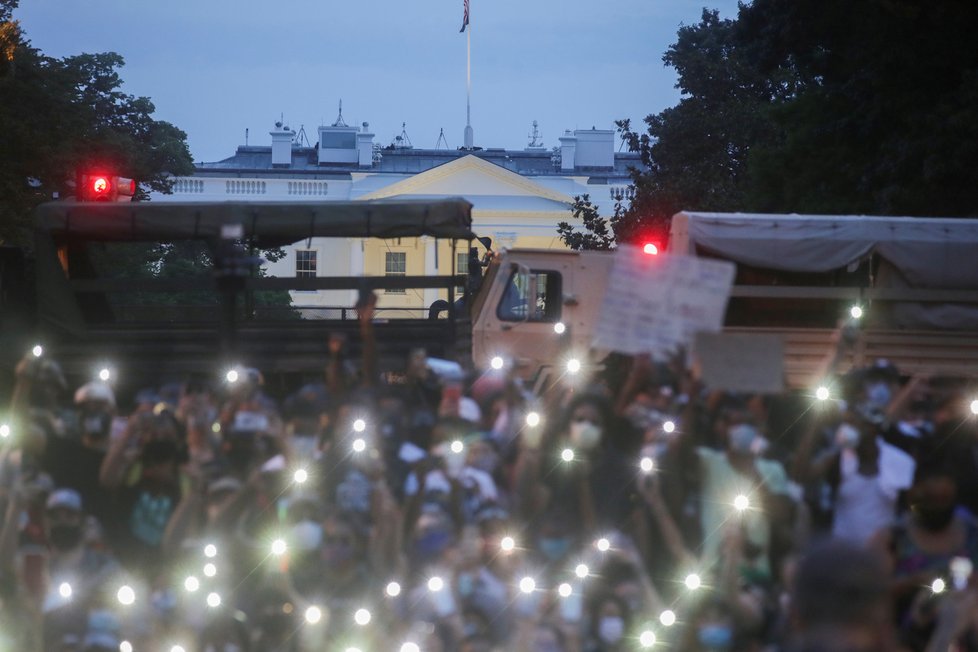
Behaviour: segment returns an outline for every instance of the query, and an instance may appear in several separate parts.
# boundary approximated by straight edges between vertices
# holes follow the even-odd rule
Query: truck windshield
[[[528,271],[514,270],[507,281],[503,295],[497,307],[497,317],[504,321],[556,322],[561,319],[561,276],[559,272],[548,270],[536,270]]]

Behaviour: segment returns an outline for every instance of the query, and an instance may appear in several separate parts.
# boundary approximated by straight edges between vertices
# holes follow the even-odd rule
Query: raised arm
[[[686,546],[682,535],[661,494],[657,477],[652,474],[638,483],[640,494],[652,515],[653,521],[660,531],[667,549],[675,561],[682,567],[694,567],[697,561],[696,557]],[[647,554],[651,551],[643,551]]]
[[[807,483],[823,478],[838,462],[841,449],[836,443],[817,455],[815,453],[817,438],[824,424],[823,419],[813,419],[802,435],[791,464],[791,476],[800,483]]]
[[[144,412],[135,414],[129,419],[125,430],[122,436],[112,442],[100,468],[99,480],[102,485],[109,489],[116,489],[122,485],[128,472],[139,455],[139,447],[134,445],[138,442],[146,422],[153,418],[151,413]]]
[[[192,464],[188,471],[192,481],[191,489],[184,495],[168,521],[161,544],[162,553],[169,557],[175,556],[181,548],[184,541],[190,536],[197,534],[205,505],[205,499],[206,483],[199,468]]]
[[[371,291],[357,308],[360,332],[363,362],[363,373],[362,382],[365,387],[372,387],[378,382],[378,372],[376,346],[376,340],[373,323],[373,319],[377,301],[376,295]]]
[[[14,572],[20,519],[23,508],[23,491],[19,483],[6,494],[6,501],[2,526],[0,530],[0,578],[11,578]]]

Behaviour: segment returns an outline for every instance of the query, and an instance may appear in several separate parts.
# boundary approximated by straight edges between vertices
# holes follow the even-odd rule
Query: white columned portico
[[[425,276],[438,276],[438,269],[436,247],[437,240],[429,236],[423,236],[424,248],[424,270]],[[428,288],[424,290],[424,309],[426,310],[432,303],[438,299],[439,290],[435,288]]]
[[[364,240],[359,238],[350,239],[350,265],[349,276],[361,276],[365,274],[364,251]],[[355,306],[358,299],[358,290],[353,289],[349,291],[349,306]]]

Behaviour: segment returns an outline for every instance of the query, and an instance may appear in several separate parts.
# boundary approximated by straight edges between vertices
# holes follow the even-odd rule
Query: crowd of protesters
[[[599,652],[649,649],[831,651],[978,650],[978,593],[970,578],[978,553],[978,434],[968,386],[954,380],[904,376],[886,361],[837,374],[836,364],[851,342],[840,329],[836,356],[825,365],[824,389],[765,396],[740,395],[706,388],[682,354],[666,362],[620,356],[556,379],[543,395],[532,395],[505,361],[501,368],[467,373],[415,351],[400,374],[379,374],[369,345],[364,360],[351,360],[342,337],[329,338],[322,378],[279,400],[266,394],[260,370],[239,368],[218,384],[177,383],[144,390],[123,413],[110,382],[89,382],[71,393],[55,359],[29,353],[16,369],[16,387],[0,450],[0,650],[186,652],[337,650]],[[369,308],[361,318],[362,338],[372,339]]]

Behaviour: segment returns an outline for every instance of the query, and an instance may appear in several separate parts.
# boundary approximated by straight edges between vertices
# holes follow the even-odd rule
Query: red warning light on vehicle
[[[83,201],[130,201],[136,190],[136,182],[132,179],[102,174],[83,174],[79,175],[77,186],[78,190],[78,200]]]
[[[108,180],[104,177],[96,177],[92,183],[92,189],[94,193],[101,194],[107,192],[109,189],[109,184]]]

